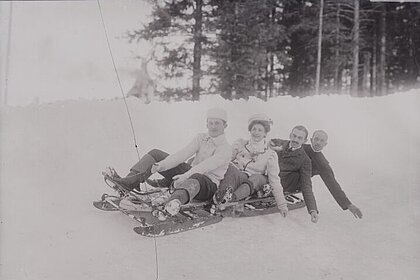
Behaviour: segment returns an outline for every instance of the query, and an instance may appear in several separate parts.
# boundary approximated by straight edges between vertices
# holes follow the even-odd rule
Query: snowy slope
[[[196,132],[205,131],[205,111],[216,104],[229,112],[228,140],[232,141],[239,137],[247,137],[247,119],[252,113],[267,112],[276,122],[270,136],[286,138],[294,125],[303,124],[312,130],[325,129],[331,136],[325,153],[350,200],[364,211],[364,218],[358,221],[347,211],[341,211],[318,177],[312,180],[320,211],[320,221],[313,225],[305,209],[293,210],[285,220],[276,214],[244,219],[225,219],[220,223],[202,229],[156,239],[141,237],[132,232],[135,222],[118,213],[103,213],[93,208],[90,203],[107,190],[99,173],[110,164],[123,174],[137,159],[129,122],[122,100],[104,101],[72,101],[28,107],[3,107],[1,118],[0,235],[0,279],[10,280],[31,279],[157,279],[213,279],[417,279],[420,272],[420,207],[418,202],[420,198],[420,141],[419,120],[420,92],[414,91],[380,98],[356,99],[345,96],[319,96],[302,99],[279,97],[267,103],[258,100],[229,102],[215,97],[204,97],[201,102],[153,103],[146,105],[135,99],[127,99],[141,155],[154,147],[173,152],[187,143]]]

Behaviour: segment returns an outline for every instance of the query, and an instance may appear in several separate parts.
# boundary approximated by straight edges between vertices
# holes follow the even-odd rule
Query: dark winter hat
[[[265,130],[266,134],[267,133],[271,130],[271,126],[273,123],[273,122],[267,115],[263,114],[255,114],[249,118],[248,123],[248,129],[250,132],[254,124],[258,123],[264,126]]]

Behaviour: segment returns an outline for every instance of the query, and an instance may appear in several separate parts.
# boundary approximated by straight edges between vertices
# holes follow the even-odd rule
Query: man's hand
[[[354,205],[352,204],[351,203],[348,207],[348,210],[357,218],[361,219],[363,216],[363,215],[360,209]]]
[[[151,173],[153,174],[157,172],[163,171],[164,170],[163,166],[158,163],[156,163],[152,165],[151,169]]]
[[[189,178],[183,174],[179,174],[181,175],[177,175],[173,177],[174,183],[174,188],[178,188],[179,186],[180,185],[187,179]]]
[[[269,143],[269,147],[273,150],[275,151],[279,151],[283,150],[283,147],[281,146],[277,146],[273,141],[272,139]]]
[[[282,216],[282,217],[286,217],[288,213],[288,209],[287,204],[285,206],[281,207],[279,207],[280,213]]]
[[[317,211],[313,210],[310,212],[311,217],[311,221],[314,223],[317,223],[318,219],[318,215]]]

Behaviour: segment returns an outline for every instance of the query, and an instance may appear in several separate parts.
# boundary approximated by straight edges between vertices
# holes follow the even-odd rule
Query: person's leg
[[[221,203],[224,199],[227,190],[230,189],[229,191],[234,192],[240,184],[241,183],[240,179],[243,173],[237,168],[232,164],[229,164],[229,166],[223,178],[220,183],[214,196],[214,202],[217,203]]]
[[[242,200],[249,196],[253,193],[253,185],[252,181],[249,180],[249,178],[248,174],[244,172],[240,172],[238,175],[237,182],[237,186],[230,191],[232,191],[232,195],[227,197],[226,202],[233,201],[237,201]]]
[[[199,183],[199,192],[195,195],[190,195],[190,200],[194,199],[200,201],[210,201],[215,193],[217,189],[217,185],[208,177],[202,174],[194,173],[190,178],[190,179],[194,179],[198,181]]]
[[[131,176],[133,175],[137,175],[141,174],[142,176],[142,181],[143,181],[148,177],[151,175],[151,168],[155,163],[160,161],[166,158],[169,154],[163,151],[157,149],[153,149],[143,156],[135,165],[130,168],[130,172],[126,177],[126,178]]]
[[[164,178],[160,180],[159,184],[156,184],[156,186],[164,188],[168,188],[172,183],[173,182],[172,178],[177,175],[182,174],[188,171],[191,167],[191,165],[187,163],[182,163],[177,166],[168,170],[159,172]],[[164,159],[168,156],[168,154],[159,150],[152,150],[152,151],[148,153],[154,158],[156,162],[158,162]]]
[[[156,179],[150,179],[150,178],[145,181],[151,186],[157,188],[169,188],[173,181],[171,178],[167,178],[163,177],[164,178]]]
[[[259,191],[263,189],[264,185],[268,184],[268,179],[266,175],[258,174],[254,174],[249,177],[249,181],[252,183],[252,187],[253,187],[251,191],[252,192],[251,195],[254,193]]]
[[[131,191],[135,188],[142,182],[151,175],[151,168],[153,164],[157,162],[154,158],[150,153],[155,152],[153,151],[158,151],[167,156],[168,154],[162,151],[157,150],[153,150],[146,154],[131,168],[129,173],[125,177],[121,178],[114,178],[114,180],[120,184],[126,189]]]
[[[232,196],[231,201],[237,201],[242,200],[251,195],[252,194],[251,190],[252,188],[249,183],[243,183],[235,190]]]
[[[176,198],[180,200],[183,204],[187,204],[193,199],[203,201],[210,200],[213,196],[218,186],[206,176],[201,174],[196,173],[192,175],[176,188],[174,192],[168,200],[168,201]]]
[[[189,203],[193,199],[204,201],[210,200],[213,196],[218,186],[213,182],[206,176],[201,174],[194,174],[191,176],[175,189],[174,193],[169,197],[165,205],[165,211],[172,215],[175,215],[179,212],[181,205]]]
[[[178,186],[168,200],[178,199],[181,203],[182,204],[186,204],[199,193],[200,189],[200,185],[199,181],[190,177],[190,178],[186,179],[180,186]]]
[[[147,178],[151,176],[151,169],[154,164],[166,158],[169,154],[163,151],[157,149],[153,149],[143,156],[130,170],[130,173],[126,177],[122,178],[116,179],[117,182],[123,185],[128,189],[132,190],[138,186],[139,184],[144,182]],[[179,174],[183,174],[191,168],[189,164],[183,163],[171,169],[159,173],[172,182],[172,177]]]
[[[177,175],[183,174],[188,171],[192,167],[188,164],[186,163],[182,163],[177,166],[168,170],[159,172],[166,180],[167,178],[167,183],[170,182],[169,185],[173,182],[172,178]]]

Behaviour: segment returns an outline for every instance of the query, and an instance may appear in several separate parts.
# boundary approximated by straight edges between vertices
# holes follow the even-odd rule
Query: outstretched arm
[[[301,189],[307,208],[308,212],[311,214],[311,218],[312,222],[316,223],[318,219],[318,211],[316,202],[312,189],[312,184],[311,180],[312,168],[311,162],[308,157],[304,162],[300,170],[301,184]]]
[[[332,169],[329,164],[327,165],[323,165],[320,169],[320,176],[326,186],[333,197],[343,210],[346,210],[351,203],[337,181],[335,177]]]
[[[278,159],[277,155],[274,151],[268,160],[267,165],[267,174],[269,185],[270,185],[278,207],[282,216],[286,217],[288,211],[287,204],[287,203],[284,196],[283,189],[283,188],[280,181],[279,175],[280,171],[278,163]]]
[[[198,134],[189,144],[179,151],[171,155],[170,155],[163,160],[156,164],[153,169],[152,172],[158,172],[167,170],[172,168],[183,162],[189,158],[193,155],[199,150],[200,144],[200,134]]]
[[[348,207],[348,210],[356,217],[354,218],[359,218],[360,220],[363,216],[363,215],[360,209],[354,205],[352,204],[351,203]]]
[[[332,169],[328,163],[327,165],[323,166],[320,174],[321,178],[336,201],[344,211],[348,209],[356,218],[362,218],[363,215],[360,209],[353,204],[351,202],[348,198],[338,182],[335,177]]]

